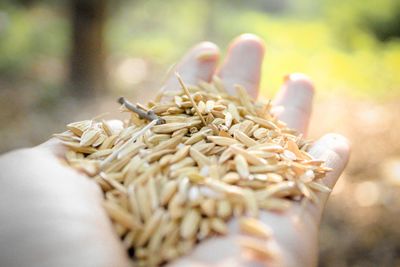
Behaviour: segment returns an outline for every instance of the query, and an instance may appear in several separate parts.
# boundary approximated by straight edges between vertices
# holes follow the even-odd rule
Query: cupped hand
[[[85,176],[65,165],[60,160],[64,149],[57,141],[53,139],[40,146],[11,152],[0,157],[0,266],[17,267],[66,267],[75,266],[82,267],[91,266],[95,267],[122,266],[129,266],[127,256],[118,238],[113,232],[111,224],[101,205],[103,196],[99,187]]]
[[[60,162],[64,149],[57,141],[51,140],[37,147],[11,152],[0,157],[0,266],[130,266],[129,259],[113,229],[110,221],[101,206],[102,200],[101,190],[93,181]],[[229,92],[233,92],[234,84],[242,84],[254,98],[258,96],[260,72],[264,54],[264,44],[258,37],[251,35],[242,35],[235,39],[230,46],[227,56],[218,70],[219,49],[212,43],[201,43],[190,50],[176,68],[186,83],[195,84],[201,81],[210,81],[215,74],[219,76]],[[273,238],[264,244],[276,253],[267,264],[271,266],[316,266],[318,249],[318,229],[322,211],[328,195],[320,194],[318,204],[308,203],[302,206],[296,203],[291,209],[283,213],[263,212],[260,217],[273,231]],[[249,266],[264,265],[255,259],[244,256],[236,242],[238,231],[237,223],[234,218],[230,223],[230,232],[228,236],[211,238],[197,246],[192,253],[170,264],[170,266]],[[287,77],[283,86],[274,101],[276,115],[291,127],[305,134],[308,126],[314,89],[312,84],[304,75],[292,74]],[[346,165],[349,154],[349,145],[345,138],[334,134],[328,134],[317,141],[309,151],[313,156],[326,161],[326,165],[334,169],[322,182],[332,188]],[[170,77],[165,84],[165,90],[177,90],[179,86],[175,77]]]
[[[246,34],[238,37],[231,43],[226,57],[221,66],[218,67],[219,50],[213,43],[202,43],[193,48],[185,57],[183,61],[177,66],[177,70],[186,82],[195,84],[202,80],[211,80],[214,74],[220,77],[226,89],[233,94],[235,84],[243,85],[254,98],[258,97],[259,89],[261,68],[265,50],[263,41],[255,35]],[[275,254],[265,265],[269,266],[291,266],[295,267],[308,266],[316,266],[318,258],[318,235],[321,216],[328,197],[328,193],[318,193],[319,203],[306,202],[302,204],[297,202],[285,213],[261,212],[260,219],[273,230],[273,236],[265,245]],[[290,127],[306,136],[311,113],[314,88],[312,82],[304,74],[291,74],[286,77],[283,85],[273,101],[275,114]],[[229,226],[231,231],[228,236],[212,238],[202,243],[189,255],[175,262],[171,266],[235,266],[265,266],[264,262],[244,256],[237,242],[239,235],[237,220],[232,219]],[[316,141],[309,151],[316,159],[326,160],[326,166],[334,169],[321,182],[332,189],[348,162],[350,150],[349,142],[342,136],[335,134],[327,134]],[[166,90],[172,90],[178,88],[173,76],[166,84]]]

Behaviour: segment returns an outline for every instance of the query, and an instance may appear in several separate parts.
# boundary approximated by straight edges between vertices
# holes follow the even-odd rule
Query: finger
[[[324,136],[317,141],[311,148],[309,152],[314,158],[325,161],[325,165],[333,170],[327,174],[327,176],[318,182],[332,189],[345,168],[348,162],[351,150],[349,141],[344,137],[338,134],[331,133]],[[324,206],[329,196],[329,193],[319,193],[318,195],[320,202],[317,207],[317,214],[319,218]]]
[[[278,118],[286,123],[290,128],[295,129],[301,133],[306,134],[308,127],[312,109],[312,104],[314,93],[314,86],[308,77],[302,74],[295,73],[287,76],[285,82],[275,98],[273,111]]]
[[[214,44],[210,42],[202,42],[191,49],[184,57],[181,61],[175,68],[175,70],[170,72],[171,74],[164,85],[163,90],[181,90],[177,78],[173,75],[176,71],[180,74],[183,80],[186,84],[193,85],[197,84],[200,81],[210,81],[215,71],[219,57],[219,51],[218,47]]]
[[[218,73],[218,75],[221,79],[225,87],[230,94],[235,94],[235,84],[243,85],[252,97],[257,98],[260,80],[261,67],[263,60],[265,48],[264,43],[259,37],[251,34],[243,34],[235,39],[230,45],[227,56]]]

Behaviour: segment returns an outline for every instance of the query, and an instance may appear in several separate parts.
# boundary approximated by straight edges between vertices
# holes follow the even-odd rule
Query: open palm
[[[64,148],[54,139],[40,146],[9,153],[0,158],[0,209],[1,213],[0,230],[0,266],[129,266],[129,260],[101,205],[102,199],[100,189],[85,176],[60,163]],[[176,69],[188,84],[195,84],[200,81],[210,81],[213,75],[217,74],[222,80],[227,90],[232,92],[235,84],[242,84],[253,97],[257,97],[259,87],[260,71],[264,53],[264,45],[260,39],[252,35],[243,35],[233,40],[223,65],[217,70],[219,54],[218,48],[212,43],[201,43],[188,52]],[[272,258],[269,265],[274,266],[312,266],[316,264],[318,250],[317,246],[319,222],[327,195],[319,194],[319,204],[295,205],[285,213],[262,212],[261,218],[273,231],[273,237],[265,244],[276,251],[276,257]],[[192,253],[169,265],[173,266],[254,266],[262,263],[243,256],[235,240],[238,235],[237,221],[233,219],[229,224],[230,232],[229,236],[212,238],[198,245]],[[305,134],[308,126],[314,89],[311,83],[305,76],[296,74],[289,76],[274,102],[277,116],[291,127]],[[330,134],[323,137],[315,143],[310,152],[316,158],[326,160],[328,166],[334,169],[323,181],[328,187],[333,187],[348,161],[349,146],[346,140],[341,136]],[[171,77],[165,84],[165,90],[177,90],[179,86],[175,78]]]
[[[260,76],[264,53],[264,44],[258,37],[246,34],[238,37],[231,43],[228,54],[221,67],[217,70],[218,50],[215,45],[208,43],[200,44],[191,51],[177,68],[186,81],[194,84],[200,80],[209,80],[215,73],[219,76],[228,90],[234,93],[234,84],[242,84],[254,98],[258,96]],[[294,204],[292,208],[284,213],[262,212],[261,218],[273,231],[273,238],[266,244],[276,251],[277,256],[271,260],[268,266],[313,266],[317,263],[319,223],[324,205],[327,199],[327,194],[319,194],[319,204],[308,203],[302,206],[298,203]],[[300,74],[292,74],[287,77],[283,86],[274,100],[276,115],[289,126],[306,135],[311,112],[314,89],[309,79]],[[198,246],[193,253],[171,265],[176,266],[185,266],[189,263],[196,266],[256,266],[257,262],[244,257],[236,241],[239,232],[237,222],[234,218],[230,223],[230,235],[211,239]],[[328,134],[315,143],[310,152],[315,158],[326,160],[326,165],[334,169],[323,181],[328,186],[332,188],[342,172],[348,160],[349,152],[349,146],[345,138],[335,134]],[[167,84],[167,89],[177,88],[174,79],[170,79]],[[206,61],[199,61],[195,59],[204,54],[209,55]]]

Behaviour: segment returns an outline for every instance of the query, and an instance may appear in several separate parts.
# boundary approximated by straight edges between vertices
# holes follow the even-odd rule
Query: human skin
[[[97,184],[84,175],[63,164],[61,160],[65,149],[57,140],[52,139],[36,147],[9,152],[0,157],[0,266],[32,267],[75,266],[129,266],[128,257],[112,227],[111,223],[102,207],[102,193]],[[236,241],[239,234],[236,218],[229,222],[230,233],[226,236],[211,238],[201,243],[189,254],[169,264],[169,266],[311,266],[317,265],[319,223],[328,195],[320,193],[318,204],[307,202],[294,204],[287,212],[278,213],[261,211],[260,219],[272,229],[273,235],[265,244],[275,255],[267,262],[263,262],[242,252]],[[188,52],[176,68],[187,84],[195,84],[201,80],[208,81],[216,74],[221,78],[228,91],[233,93],[234,84],[242,84],[253,97],[257,97],[259,89],[260,71],[264,55],[264,45],[261,39],[253,35],[245,34],[232,41],[226,57],[222,64],[218,67],[219,49],[213,44],[208,42],[200,43]],[[314,90],[312,83],[305,75],[293,74],[287,77],[283,86],[274,100],[274,111],[278,117],[291,127],[306,135],[310,117]],[[325,160],[327,166],[333,169],[321,182],[333,189],[333,187],[347,163],[350,149],[348,141],[342,136],[335,134],[328,134],[317,140],[309,151],[315,158]],[[171,77],[165,83],[164,90],[177,90],[178,86],[175,77]],[[121,125],[114,121],[112,125],[117,128]]]

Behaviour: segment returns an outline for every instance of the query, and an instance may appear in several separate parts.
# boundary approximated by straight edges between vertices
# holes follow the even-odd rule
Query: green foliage
[[[108,42],[112,52],[119,54],[132,55],[143,57],[161,64],[171,63],[171,60],[176,59],[185,49],[195,42],[200,40],[204,30],[204,19],[207,14],[207,1],[189,1],[185,2],[173,0],[171,1],[144,1],[134,5],[124,4],[114,11],[115,16],[110,20],[108,28]]]
[[[109,28],[109,42],[113,44],[113,52],[145,57],[160,64],[170,64],[172,59],[176,61],[191,44],[208,37],[224,48],[231,39],[244,32],[251,32],[259,35],[266,41],[267,47],[266,61],[263,68],[263,86],[268,92],[275,91],[280,85],[285,74],[293,72],[303,72],[311,76],[320,90],[334,90],[359,96],[388,97],[400,93],[400,76],[395,73],[400,67],[400,41],[395,39],[380,42],[373,31],[364,24],[366,17],[373,15],[378,18],[393,18],[392,1],[386,0],[379,2],[370,0],[361,2],[351,1],[336,1],[326,0],[321,4],[313,4],[313,1],[301,2],[309,5],[294,5],[287,7],[287,12],[276,15],[263,12],[250,5],[244,6],[229,5],[227,1],[221,1],[210,8],[208,1],[170,1],[166,2],[154,1],[146,1],[137,6],[128,7],[124,5],[123,12],[114,17]]]
[[[180,58],[182,53],[201,40],[208,39],[225,48],[230,39],[241,33],[250,32],[260,35],[267,43],[266,61],[263,67],[263,86],[268,92],[275,91],[280,85],[284,75],[291,72],[303,72],[311,76],[320,90],[333,90],[357,95],[375,97],[388,97],[400,94],[400,52],[398,0],[374,0],[354,1],[338,0],[268,1],[257,1],[251,2],[235,1],[191,0],[185,1],[171,0],[167,1],[141,0],[131,2],[121,1],[111,2],[111,11],[106,30],[107,46],[110,55],[122,57],[130,56],[141,57],[157,67],[165,69]],[[68,64],[69,27],[67,13],[46,2],[27,8],[9,3],[0,15],[0,76],[19,78],[31,70],[39,58],[54,58]],[[1,21],[5,14],[7,23]]]
[[[378,1],[374,0],[354,1],[338,0],[324,0],[325,4],[323,11],[323,13],[328,20],[334,27],[337,32],[341,31],[344,36],[348,36],[355,30],[361,29],[374,35],[381,40],[387,40],[394,37],[400,37],[400,2],[397,0],[382,0]]]
[[[62,59],[67,55],[67,51],[69,34],[67,24],[65,18],[60,17],[57,11],[51,10],[42,6],[26,9],[9,6],[6,10],[1,13],[0,28],[0,74],[9,78],[18,79],[25,75],[32,70],[40,59],[54,57]]]

